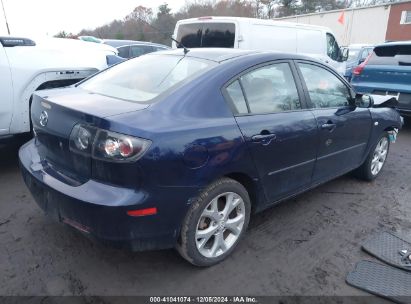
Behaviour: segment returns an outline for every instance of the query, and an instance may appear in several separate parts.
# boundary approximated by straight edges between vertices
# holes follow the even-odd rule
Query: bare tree
[[[154,14],[152,9],[142,6],[138,6],[122,20],[115,20],[108,24],[98,27],[93,30],[82,30],[78,35],[90,35],[102,38],[110,38],[140,40],[152,41],[161,43],[168,44],[170,40],[168,36],[172,34],[177,20],[196,17],[207,16],[233,16],[246,17],[269,18],[316,12],[325,11],[348,7],[360,7],[388,3],[397,2],[401,0],[195,0],[188,3],[177,12],[173,14],[167,3],[160,5]],[[63,31],[57,34],[60,37],[70,37],[70,34]],[[151,28],[147,23],[154,25],[158,30]]]
[[[382,4],[389,3],[393,3],[401,1],[402,0],[348,0],[348,7],[364,7],[369,6]]]

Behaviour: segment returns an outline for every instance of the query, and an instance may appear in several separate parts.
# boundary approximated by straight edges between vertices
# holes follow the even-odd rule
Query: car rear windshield
[[[138,103],[143,103],[148,104],[154,102],[154,98],[184,81],[197,76],[203,73],[217,64],[216,62],[183,56],[167,55],[145,55],[119,64],[100,73],[81,84],[80,87],[90,92]]]
[[[234,48],[235,36],[235,23],[223,23],[219,22],[217,23],[200,23],[182,24],[178,26],[177,40],[181,42],[181,44],[188,48],[209,47],[215,47]]]
[[[392,45],[388,46],[380,46],[375,48],[373,53],[369,59],[368,65],[379,65],[402,66],[411,66],[411,45]]]

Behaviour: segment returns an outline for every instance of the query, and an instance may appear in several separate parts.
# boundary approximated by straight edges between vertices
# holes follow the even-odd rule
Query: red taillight
[[[353,69],[353,74],[356,75],[360,75],[362,72],[364,68],[364,62],[362,63],[358,66]]]
[[[130,216],[136,217],[143,216],[153,215],[157,214],[157,209],[156,207],[152,207],[152,208],[141,209],[137,210],[131,210],[127,211],[127,214]]]
[[[151,140],[131,136],[109,131],[86,125],[81,124],[77,124],[73,129],[70,135],[70,151],[92,156],[92,158],[102,160],[114,162],[132,162],[138,160],[147,151],[151,144]]]
[[[122,140],[119,145],[119,151],[122,157],[128,157],[132,155],[134,150],[133,149],[133,145],[130,139],[126,138]]]
[[[368,62],[369,59],[371,55],[371,53],[362,63],[353,69],[353,74],[357,76],[361,74],[363,71],[365,67]]]

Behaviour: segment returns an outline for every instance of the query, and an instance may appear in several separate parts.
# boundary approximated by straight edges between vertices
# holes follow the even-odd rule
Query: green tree
[[[117,32],[115,36],[116,39],[124,39],[124,34],[121,32]]]
[[[161,4],[158,8],[157,18],[159,18],[163,16],[167,16],[170,15],[171,9],[169,8],[167,3],[163,3],[165,4]]]
[[[58,32],[57,34],[52,37],[58,38],[62,38],[77,39],[77,35],[75,35],[72,33],[68,33],[63,30],[63,31]]]
[[[67,38],[68,35],[64,30],[59,32],[55,35],[54,36],[54,37],[59,38]]]
[[[122,20],[115,20],[106,25],[100,26],[92,30],[82,30],[78,35],[88,35],[100,38],[111,38],[137,40],[146,40],[170,45],[170,41],[169,37],[173,32],[177,20],[206,16],[228,16],[270,18],[325,11],[347,7],[358,7],[396,2],[401,0],[287,0],[191,0],[177,12],[173,12],[167,3],[161,4],[157,9],[155,15],[151,9],[143,6],[138,6]],[[61,31],[55,37],[75,37],[74,35]],[[152,28],[148,25],[154,25],[157,29]]]
[[[278,13],[279,17],[286,16],[295,15],[298,9],[298,1],[296,0],[280,0],[278,5],[279,5],[278,9]]]

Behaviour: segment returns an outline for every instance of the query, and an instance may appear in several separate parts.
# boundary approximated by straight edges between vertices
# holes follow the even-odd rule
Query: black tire
[[[247,191],[243,185],[232,179],[228,178],[221,178],[207,187],[192,204],[182,224],[180,239],[177,249],[182,256],[184,258],[192,264],[197,266],[206,267],[214,265],[220,262],[230,255],[242,238],[248,226],[251,210],[251,205],[249,196]],[[241,197],[244,203],[244,222],[240,233],[236,240],[226,252],[216,257],[207,257],[201,254],[196,244],[196,233],[204,210],[209,206],[213,199],[225,193],[230,193],[231,191]],[[223,234],[224,236],[224,232],[219,232]]]
[[[387,156],[388,156],[390,147],[390,143],[389,136],[388,132],[384,132],[378,139],[370,151],[365,161],[355,172],[355,173],[357,177],[366,181],[372,181],[380,174],[384,167],[386,162],[386,157],[381,168],[378,172],[377,174],[373,174],[372,171],[372,162],[376,149],[380,142],[383,138],[386,138],[388,142],[387,152]]]

